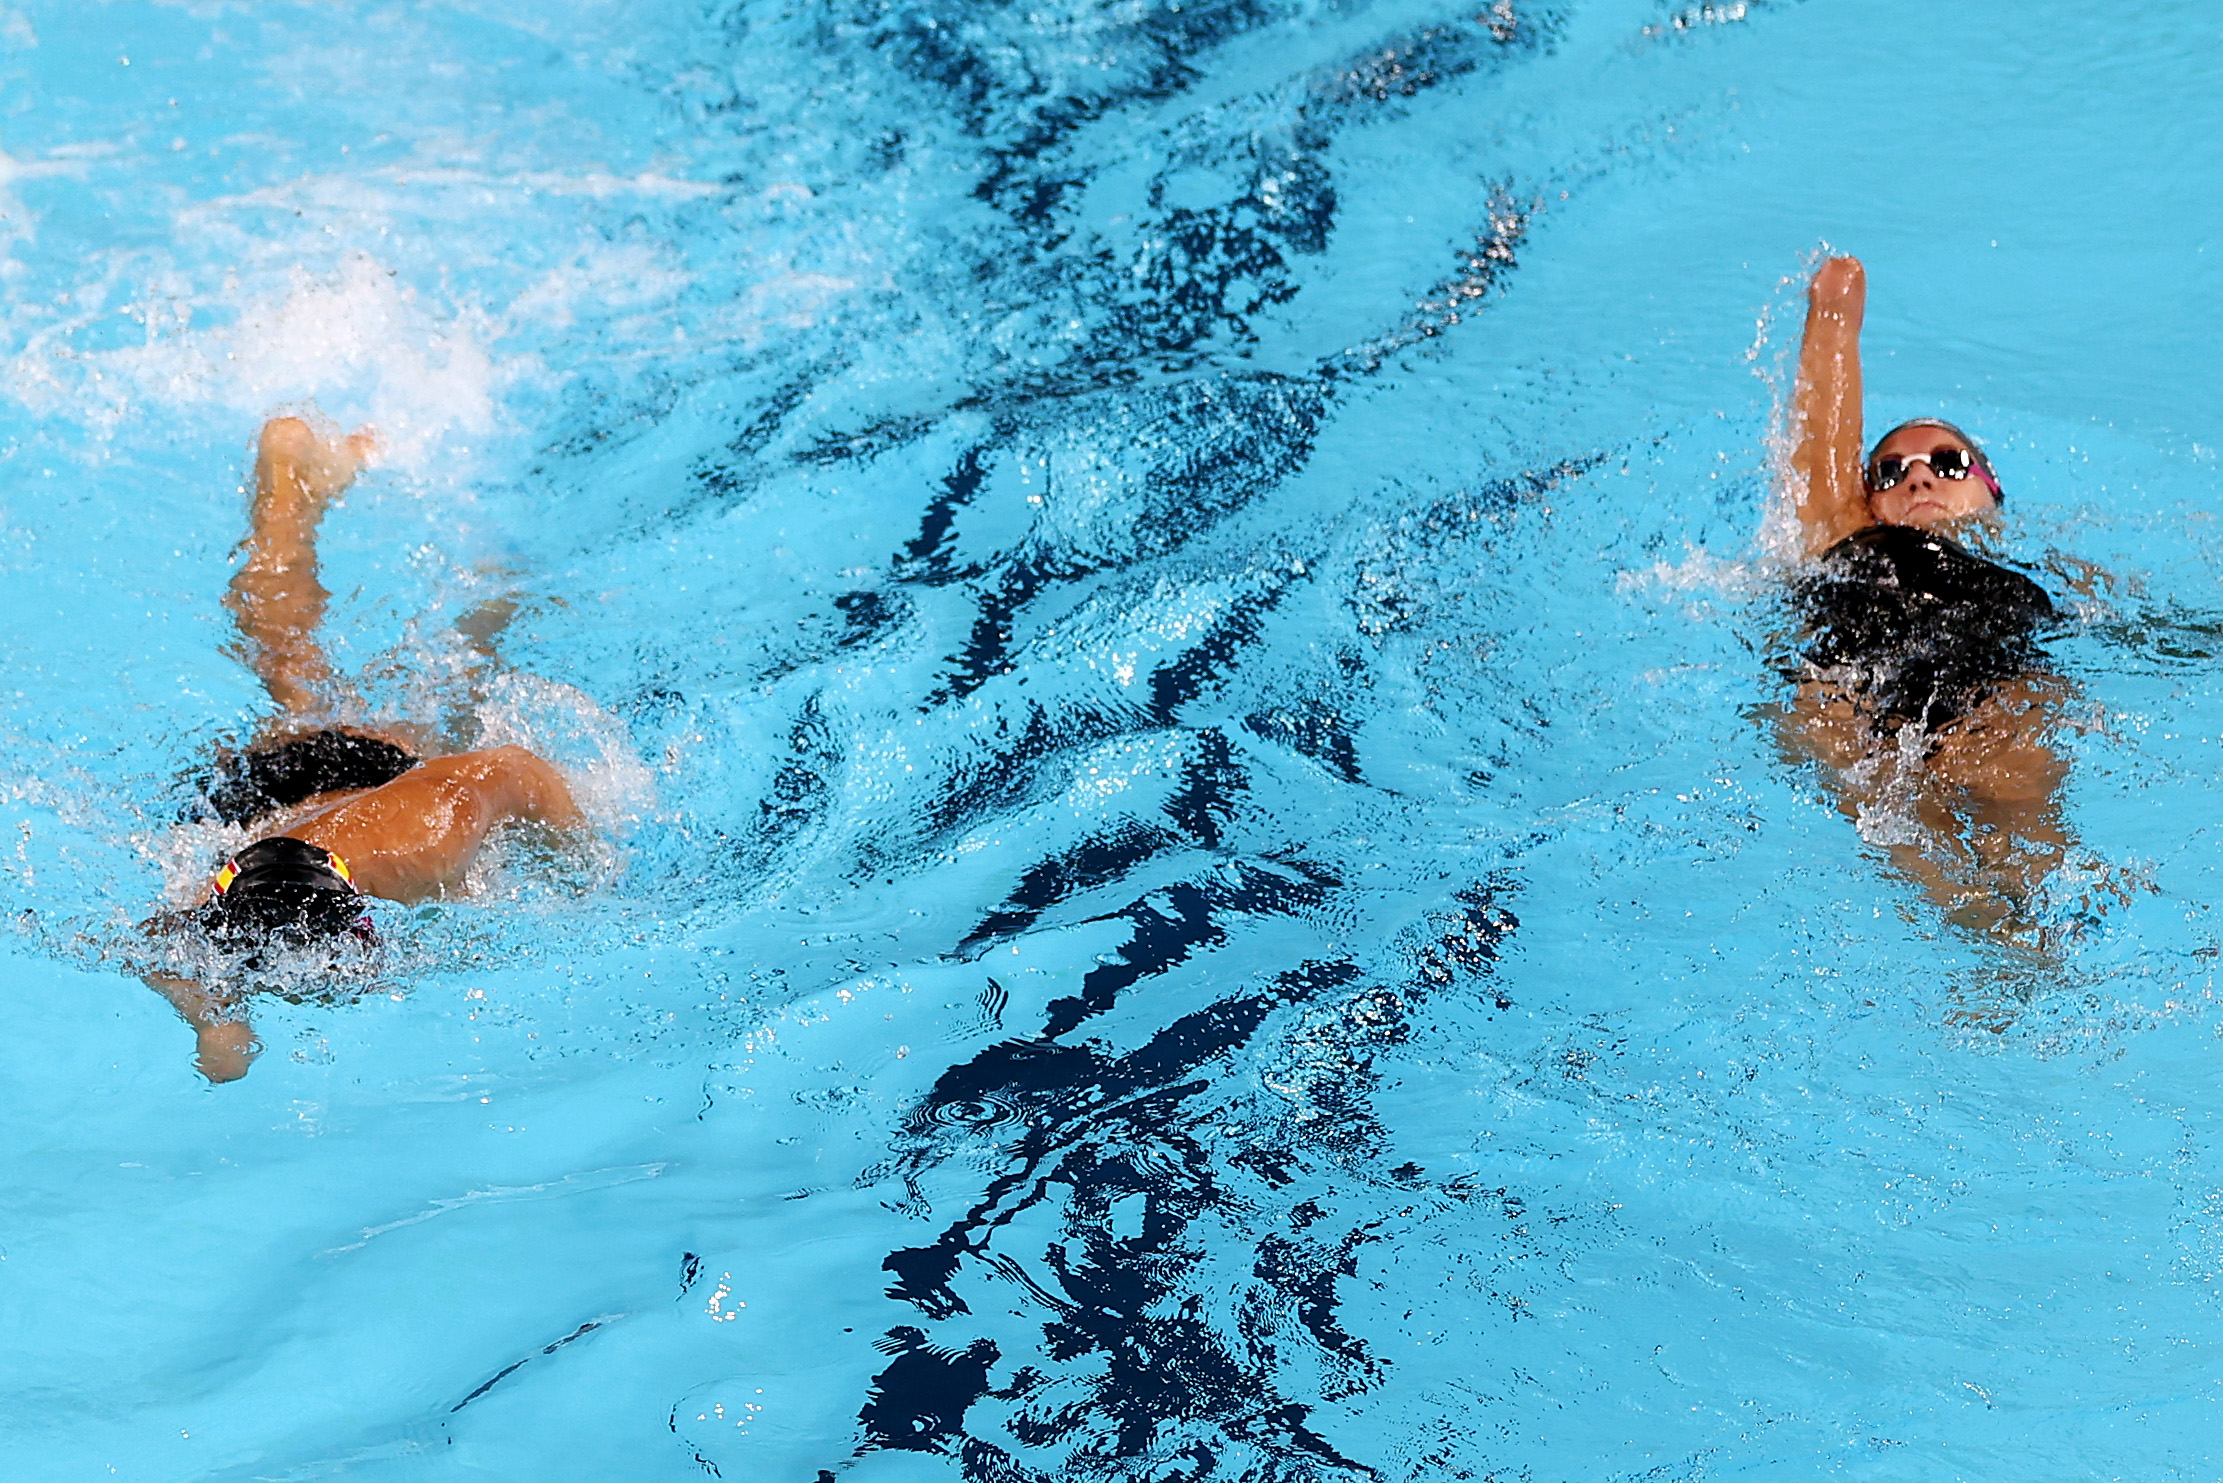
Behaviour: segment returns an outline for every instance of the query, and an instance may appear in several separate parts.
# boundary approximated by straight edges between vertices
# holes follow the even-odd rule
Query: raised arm
[[[1862,385],[1859,344],[1865,301],[1865,277],[1861,262],[1850,256],[1828,259],[1816,273],[1810,287],[1793,407],[1795,446],[1792,458],[1797,515],[1805,555],[1818,555],[1849,534],[1873,523],[1862,480]]]

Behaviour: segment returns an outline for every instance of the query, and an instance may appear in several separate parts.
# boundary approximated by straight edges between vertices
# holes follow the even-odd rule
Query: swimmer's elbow
[[[564,774],[549,761],[519,746],[504,746],[495,753],[509,786],[516,812],[536,823],[563,829],[578,827],[585,823]]]
[[[535,820],[552,828],[569,830],[585,828],[587,822],[563,776],[549,765],[540,795],[535,801]]]

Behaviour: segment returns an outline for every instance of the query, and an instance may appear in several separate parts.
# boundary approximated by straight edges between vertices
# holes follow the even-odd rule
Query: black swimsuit
[[[379,787],[416,767],[418,759],[404,748],[384,740],[328,728],[272,746],[221,759],[205,789],[208,802],[223,823],[242,824],[323,793]]]
[[[2027,577],[1975,555],[1953,540],[1912,527],[1878,525],[1855,532],[1822,555],[1818,571],[1801,579],[1793,592],[1807,624],[1806,664],[1847,685],[1858,708],[1881,733],[1918,721],[1934,732],[1966,714],[2004,683],[2040,667],[2038,636],[2059,617],[2045,591]]]

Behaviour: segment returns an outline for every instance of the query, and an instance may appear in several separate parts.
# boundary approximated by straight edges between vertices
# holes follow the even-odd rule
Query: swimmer
[[[2044,948],[2048,935],[2035,916],[2042,886],[2073,846],[2057,800],[2067,767],[2048,741],[2074,691],[2045,669],[2038,640],[2057,615],[2042,587],[1963,544],[1996,530],[2005,492],[1988,456],[1967,433],[1938,418],[1917,419],[1889,430],[1863,455],[1860,337],[1865,299],[1864,269],[1855,257],[1824,261],[1812,280],[1793,404],[1795,442],[1789,488],[1805,567],[1793,584],[1808,639],[1797,670],[1798,696],[1778,716],[1786,749],[1824,762],[1841,809],[1886,847],[1892,861],[1958,925],[2001,940]]]
[[[371,939],[367,897],[414,903],[454,890],[492,830],[515,821],[571,831],[583,823],[563,776],[547,761],[517,746],[425,758],[426,736],[326,724],[335,679],[317,636],[328,595],[318,582],[315,537],[322,514],[376,451],[370,431],[328,439],[295,417],[268,422],[260,435],[246,559],[226,595],[250,663],[281,713],[257,745],[220,763],[207,794],[218,817],[248,829],[254,839],[220,864],[196,905],[143,924],[151,934],[198,934],[225,953],[250,956],[269,945],[298,951]],[[212,1083],[239,1079],[260,1049],[244,1012],[245,989],[209,988],[187,977],[146,975],[196,1030],[199,1069]]]

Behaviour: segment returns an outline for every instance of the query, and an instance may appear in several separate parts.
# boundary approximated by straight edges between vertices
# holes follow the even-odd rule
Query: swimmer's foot
[[[301,418],[281,417],[267,422],[260,435],[256,475],[259,498],[304,501],[311,511],[320,511],[324,504],[351,485],[360,470],[374,458],[380,445],[375,430],[366,426],[345,437],[326,437]]]

